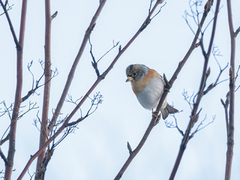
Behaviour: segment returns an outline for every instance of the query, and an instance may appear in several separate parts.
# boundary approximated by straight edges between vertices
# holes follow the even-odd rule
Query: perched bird
[[[146,66],[142,64],[132,64],[127,67],[126,72],[127,78],[126,82],[130,81],[132,86],[132,89],[141,105],[146,109],[152,110],[152,109],[156,108],[164,91],[165,82],[164,81],[161,75],[153,69],[151,69]],[[167,118],[169,114],[172,114],[178,112],[178,110],[174,108],[167,103],[166,98],[165,99],[162,106],[160,110],[162,114],[163,119]]]

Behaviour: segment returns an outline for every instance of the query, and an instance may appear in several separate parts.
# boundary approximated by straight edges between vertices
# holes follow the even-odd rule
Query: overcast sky
[[[140,105],[132,91],[130,83],[126,83],[125,69],[129,64],[140,63],[156,70],[161,74],[165,73],[169,80],[190,46],[194,36],[183,17],[185,11],[190,12],[188,1],[167,1],[161,12],[153,19],[151,23],[121,57],[112,70],[93,92],[92,96],[99,91],[103,97],[103,101],[95,113],[79,124],[75,133],[71,134],[57,147],[47,168],[46,179],[92,180],[99,179],[105,180],[114,178],[128,157],[127,140],[134,150],[151,120],[151,111],[146,110]],[[221,97],[225,101],[225,96],[228,91],[228,81],[224,81],[207,94],[201,103],[202,110],[198,121],[205,120],[205,125],[214,118],[214,122],[195,135],[189,142],[175,179],[201,180],[206,179],[223,179],[225,171],[226,149],[226,131],[223,106],[220,102]],[[52,69],[57,68],[59,75],[52,80],[51,90],[50,109],[55,108],[63,89],[70,69],[79,48],[86,29],[99,4],[99,0],[79,1],[52,1],[51,7],[52,13],[58,10],[58,14],[52,23]],[[147,15],[149,7],[149,0],[140,1],[136,0],[108,0],[91,35],[94,56],[97,60],[119,40],[122,48],[140,27]],[[168,129],[164,122],[171,122],[175,119],[170,115],[166,121],[161,120],[154,128],[144,146],[123,175],[122,179],[130,180],[164,180],[169,178],[173,166],[178,152],[182,137],[176,129]],[[27,70],[27,64],[33,61],[32,69],[36,78],[40,76],[42,72],[39,60],[44,60],[44,1],[29,1],[28,5],[24,49],[23,95],[27,94],[32,85],[31,75]],[[192,54],[174,84],[168,96],[168,103],[182,111],[176,115],[179,128],[185,131],[188,123],[191,110],[181,93],[187,91],[190,96],[197,92],[200,83],[203,61],[200,47]],[[0,68],[1,76],[0,103],[4,100],[8,106],[14,101],[16,78],[16,49],[5,16],[0,16]],[[15,162],[12,179],[16,179],[33,153],[38,149],[39,139],[39,133],[32,120],[36,119],[37,109],[25,116],[18,123],[17,132]],[[96,79],[96,74],[91,65],[91,56],[87,45],[76,71],[69,93],[75,100],[84,95]],[[218,58],[219,63],[223,69],[229,61],[230,45],[227,17],[226,2],[222,0],[214,44],[222,54]],[[240,151],[239,90],[236,94],[234,156],[232,170],[232,179],[240,179]],[[21,8],[21,3],[17,0],[12,0],[8,2],[15,5],[9,13],[17,35],[19,34],[19,24]],[[115,48],[100,61],[99,68],[101,73],[107,68],[118,52],[118,48]],[[214,82],[219,72],[219,67],[212,56],[210,60],[211,73],[207,84]],[[239,1],[233,0],[233,17],[235,30],[240,24]],[[37,102],[41,112],[43,88],[30,98],[31,102]],[[3,116],[0,122],[0,137],[9,125],[9,117]],[[66,116],[75,107],[71,103],[65,103],[62,112],[62,117]],[[209,25],[204,41],[207,49],[212,24]],[[239,37],[237,37],[236,65],[240,65],[238,48],[239,44]],[[215,3],[204,26],[211,21],[215,7]],[[82,109],[83,113],[87,111],[91,100],[87,100]],[[188,21],[195,32],[197,27],[190,17]],[[220,80],[228,79],[228,68],[223,74]],[[30,175],[35,172],[35,160],[29,170]],[[7,143],[0,148],[7,154]],[[0,170],[4,169],[4,163],[0,160]],[[73,119],[79,118],[79,112]],[[29,179],[27,173],[23,179]],[[29,101],[22,104],[28,106]],[[240,84],[239,78],[235,84]],[[200,12],[204,7],[199,7]],[[48,118],[52,117],[51,111]]]

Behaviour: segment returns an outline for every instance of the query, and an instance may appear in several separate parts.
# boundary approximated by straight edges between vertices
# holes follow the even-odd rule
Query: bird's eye
[[[138,73],[133,73],[133,76],[136,76],[137,74]]]

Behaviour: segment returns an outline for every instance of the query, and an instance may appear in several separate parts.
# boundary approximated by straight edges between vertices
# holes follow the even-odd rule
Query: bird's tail
[[[169,114],[173,114],[177,112],[179,111],[168,104],[167,105],[162,111],[161,109],[161,111],[163,119],[166,119],[167,118]]]

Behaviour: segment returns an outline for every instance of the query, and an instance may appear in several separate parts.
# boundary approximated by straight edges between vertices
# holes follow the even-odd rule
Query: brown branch
[[[15,98],[13,111],[12,115],[10,131],[9,145],[8,158],[7,156],[8,162],[8,164],[6,164],[5,171],[5,180],[10,180],[11,178],[12,171],[14,159],[15,149],[15,142],[17,122],[18,118],[19,110],[21,102],[22,81],[22,68],[23,50],[24,36],[25,28],[26,16],[27,0],[23,0],[22,3],[21,21],[20,24],[19,43],[17,43],[17,82]]]
[[[225,118],[226,126],[226,130],[227,140],[228,138],[229,131],[228,126],[229,119],[228,114],[229,100],[229,91],[226,96],[226,98],[225,103],[221,98],[220,100],[224,108]]]
[[[198,112],[198,108],[201,100],[204,93],[204,90],[206,83],[207,78],[209,73],[207,69],[208,63],[209,58],[212,47],[213,42],[216,28],[216,25],[218,14],[220,4],[220,0],[218,0],[216,6],[213,25],[212,30],[208,51],[205,55],[205,53],[203,53],[205,60],[202,75],[202,77],[198,93],[196,102],[194,103],[192,112],[191,114],[189,123],[181,143],[177,158],[176,159],[174,166],[169,179],[172,180],[173,180],[175,176],[181,161],[183,155],[186,148],[188,142],[190,138],[190,134],[191,130],[194,125],[198,120],[199,116],[199,114],[201,110]],[[204,7],[205,8],[204,11],[203,16],[201,21],[202,23],[200,23],[198,28],[200,28],[201,30],[202,25],[212,5],[212,0],[209,0]]]
[[[240,31],[240,27],[238,27],[234,34],[235,39]]]
[[[220,69],[220,71],[214,83],[210,84],[206,89],[205,91],[204,89],[203,95],[207,94],[209,91],[216,87],[219,83],[223,82],[224,81],[219,82],[219,79],[222,74],[224,70],[227,70],[225,69],[229,66],[227,65],[222,69]]]
[[[7,10],[5,5],[3,4],[2,0],[0,0],[0,3],[3,9],[7,19],[11,32],[16,46],[17,47],[20,45],[17,39],[13,26]]]
[[[146,131],[145,132],[143,137],[136,148],[133,151],[129,143],[127,145],[129,152],[129,156],[128,158],[118,173],[114,179],[115,180],[119,180],[122,176],[125,171],[130,164],[134,158],[138,153],[139,152],[146,141],[149,135],[153,128],[156,124],[156,118],[157,117],[153,116],[151,121]]]
[[[52,131],[58,117],[60,113],[62,107],[67,95],[69,89],[74,76],[75,71],[79,61],[85,48],[87,42],[94,27],[96,23],[96,21],[102,10],[106,2],[106,0],[102,0],[101,2],[100,0],[100,4],[93,17],[85,33],[85,35],[79,50],[74,62],[68,76],[68,78],[64,87],[64,89],[61,96],[56,108],[56,109],[48,127],[48,132],[50,132]]]
[[[1,146],[0,148],[0,155],[3,160],[5,164],[9,164],[8,160],[4,154],[3,153],[1,149]]]
[[[236,38],[233,28],[233,24],[232,13],[231,0],[227,0],[227,7],[228,19],[230,35],[231,47],[230,54],[231,52],[230,59],[230,64],[229,81],[230,79],[229,88],[229,113],[228,133],[227,146],[227,148],[225,174],[225,180],[230,180],[231,175],[232,161],[233,156],[234,136],[234,111],[235,83],[235,76],[234,78],[235,72],[235,36]]]
[[[5,142],[9,140],[10,136],[10,134],[9,132],[5,138],[0,140],[0,146],[5,143]],[[6,134],[6,131],[7,131],[9,127],[7,129],[5,132]]]
[[[52,74],[51,73],[51,48],[50,50],[51,44],[51,23],[52,19],[50,7],[50,0],[45,0],[45,61],[44,66],[45,64],[44,71],[45,82],[44,89],[43,103],[42,112],[42,117],[40,135],[39,148],[47,141],[48,133],[48,117],[49,109],[50,91],[50,87],[51,83],[50,82]],[[35,180],[39,179],[40,180],[44,179],[44,175],[46,170],[46,168],[43,163],[45,157],[45,153],[46,149],[43,149],[42,153],[38,156],[36,170]]]

